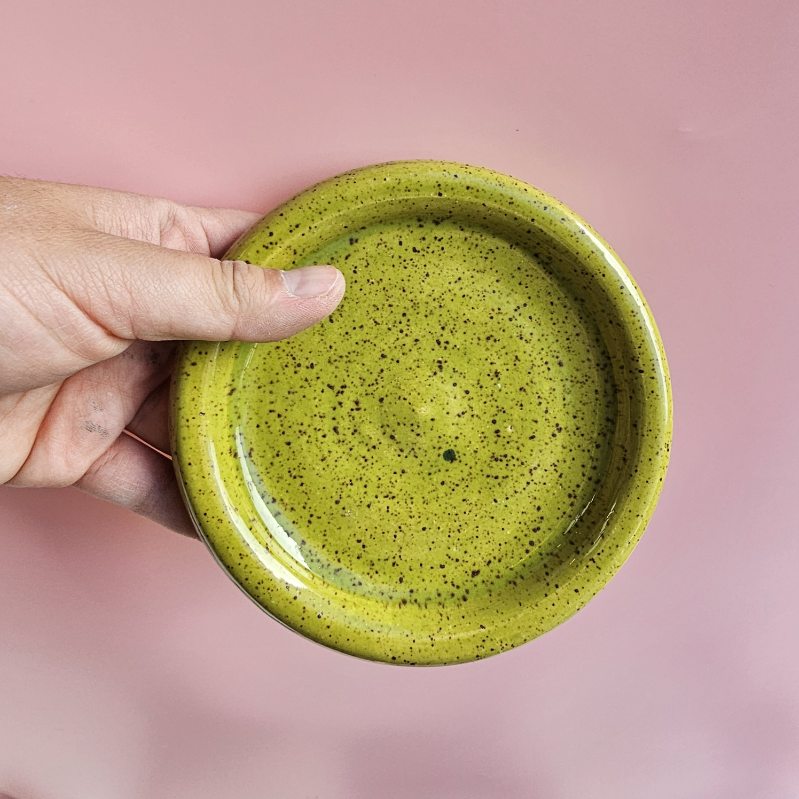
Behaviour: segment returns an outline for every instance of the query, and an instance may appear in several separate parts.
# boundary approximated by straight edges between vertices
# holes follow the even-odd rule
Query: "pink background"
[[[21,799],[372,797],[705,798],[799,797],[799,695],[796,590],[799,538],[796,510],[799,440],[796,312],[799,284],[795,238],[799,173],[799,7],[793,0],[610,2],[269,2],[123,2],[4,0],[0,33],[0,171],[167,195],[182,201],[266,210],[315,180],[364,163],[401,158],[439,157],[487,165],[542,186],[584,214],[622,253],[654,309],[669,353],[675,396],[675,450],[664,494],[648,533],[625,569],[590,606],[562,627],[522,649],[482,663],[432,670],[399,669],[361,662],[311,644],[272,622],[235,589],[201,546],[74,491],[0,490],[0,788]]]

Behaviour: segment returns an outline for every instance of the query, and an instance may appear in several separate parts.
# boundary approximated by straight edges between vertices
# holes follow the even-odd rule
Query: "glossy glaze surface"
[[[645,303],[618,258],[590,227],[551,197],[517,180],[480,168],[441,162],[400,162],[357,170],[316,186],[273,212],[231,248],[227,256],[270,267],[332,262],[344,272],[349,287],[343,303],[328,320],[286,342],[257,345],[193,343],[183,353],[174,385],[173,432],[175,460],[189,505],[204,538],[233,579],[273,616],[313,639],[356,655],[398,663],[448,663],[484,657],[525,642],[568,618],[601,588],[630,553],[652,512],[667,464],[671,422],[668,377],[660,341]]]

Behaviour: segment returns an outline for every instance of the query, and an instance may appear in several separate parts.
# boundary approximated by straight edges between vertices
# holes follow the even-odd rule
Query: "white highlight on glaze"
[[[245,483],[248,494],[259,516],[264,522],[271,535],[289,555],[306,569],[308,569],[308,565],[297,543],[277,520],[255,487],[251,466],[243,447],[243,441],[244,437],[241,428],[236,428],[235,437],[239,461],[245,473]]]
[[[653,344],[653,354],[659,365],[658,376],[660,390],[665,402],[667,395],[667,389],[665,381],[665,364],[656,343],[660,339],[654,328],[651,316],[641,295],[628,272],[609,248],[586,226],[581,226],[581,228],[601,253],[620,279],[639,309],[650,340]]]
[[[227,517],[231,519],[242,539],[247,545],[252,553],[269,572],[279,579],[298,589],[303,589],[307,587],[269,552],[256,538],[245,521],[241,517],[230,498],[223,481],[216,479],[215,483],[226,510]],[[212,470],[217,476],[220,472],[215,449],[212,440],[208,443],[208,454],[212,464]]]

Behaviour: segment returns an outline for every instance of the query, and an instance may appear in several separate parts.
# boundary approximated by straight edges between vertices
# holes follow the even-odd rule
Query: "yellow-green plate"
[[[346,297],[329,319],[285,342],[260,344],[192,342],[185,347],[174,376],[172,417],[174,461],[196,528],[233,580],[272,616],[311,639],[358,656],[402,664],[441,664],[485,657],[524,643],[568,618],[600,590],[629,555],[653,512],[667,465],[671,431],[670,388],[663,349],[651,315],[635,283],[609,245],[571,210],[536,188],[491,170],[447,162],[395,162],[356,170],[312,187],[265,217],[233,246],[226,256],[278,269],[314,263],[335,264],[347,277]]]

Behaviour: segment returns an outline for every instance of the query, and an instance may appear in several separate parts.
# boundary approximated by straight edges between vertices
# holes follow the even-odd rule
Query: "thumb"
[[[344,276],[334,267],[325,265],[301,267],[285,271],[264,268],[241,261],[226,261],[102,234],[96,251],[97,267],[89,282],[80,281],[72,298],[110,333],[121,338],[153,340],[179,339],[269,341],[288,337],[324,318],[338,305],[344,293]],[[97,291],[99,279],[103,290]]]

